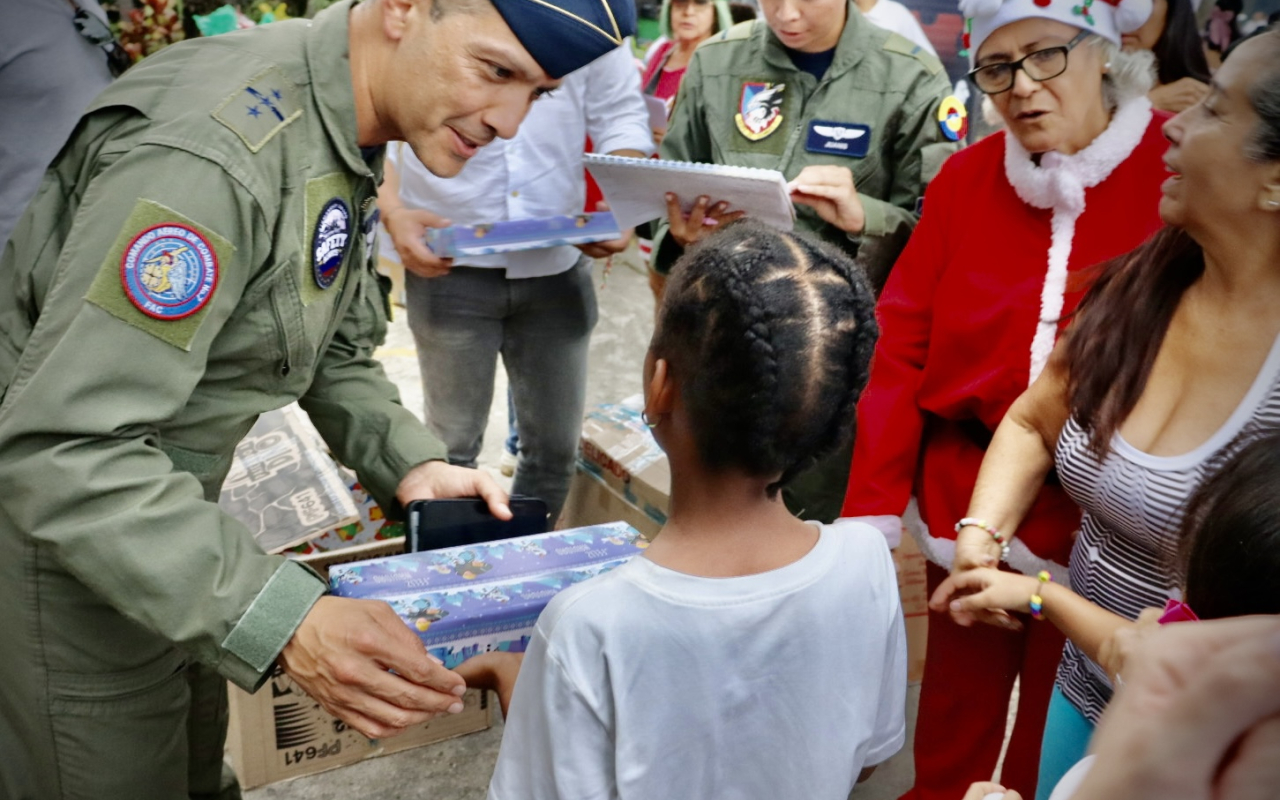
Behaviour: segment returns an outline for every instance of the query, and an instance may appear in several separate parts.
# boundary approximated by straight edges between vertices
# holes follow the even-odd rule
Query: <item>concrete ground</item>
[[[503,732],[500,722],[488,731],[249,791],[245,800],[347,800],[356,796],[381,800],[483,800]],[[641,365],[652,329],[654,305],[645,274],[633,248],[616,259],[606,275],[602,262],[596,263],[600,318],[591,343],[587,406],[622,399],[641,391]],[[851,795],[860,800],[893,800],[910,787],[915,775],[910,754],[919,689],[917,685],[909,689],[907,745]],[[379,354],[389,374],[400,386],[404,404],[422,415],[422,393],[412,339],[402,313],[393,322],[386,345]],[[490,419],[480,464],[497,475],[496,469],[507,427],[505,375],[499,367]],[[814,703],[822,701],[816,688]]]

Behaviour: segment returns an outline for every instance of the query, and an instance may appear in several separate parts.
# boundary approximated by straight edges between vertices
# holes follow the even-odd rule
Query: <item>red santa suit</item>
[[[868,386],[858,407],[857,439],[843,516],[900,517],[914,494],[925,529],[915,532],[929,563],[930,593],[947,574],[954,554],[955,524],[966,512],[988,440],[1010,406],[1043,369],[1057,337],[1082,296],[1094,266],[1136,248],[1162,225],[1157,212],[1166,143],[1159,130],[1166,116],[1154,114],[1144,97],[1118,107],[1107,130],[1074,156],[1044,153],[1038,166],[1015,139],[1001,132],[952,156],[927,190],[920,223],[890,276],[877,308],[881,331]],[[1045,713],[1064,639],[1051,625],[1029,624],[1018,634],[987,626],[960,628],[946,615],[932,614],[915,743],[916,786],[909,798],[951,800],[962,797],[971,781],[990,779],[1001,747],[1013,680],[1021,674],[1018,720],[1003,772],[1003,785],[1033,797]],[[1044,567],[1062,582],[1081,513],[1051,477],[1016,533],[1007,566],[1032,575]]]

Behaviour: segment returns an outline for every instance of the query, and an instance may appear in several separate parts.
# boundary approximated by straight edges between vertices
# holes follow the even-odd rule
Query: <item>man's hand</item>
[[[577,249],[592,258],[606,258],[612,255],[622,252],[628,247],[634,232],[634,228],[629,228],[622,231],[621,235],[618,239],[576,245]],[[606,202],[602,201],[597,204],[597,211],[604,212],[610,211]]]
[[[452,259],[437,257],[425,244],[423,239],[426,228],[441,228],[450,226],[450,221],[424,210],[402,206],[383,213],[383,223],[391,237],[393,245],[405,269],[421,277],[432,278],[448,274],[453,264]]]
[[[1072,800],[1170,800],[1271,800],[1280,779],[1280,620],[1273,616],[1249,617],[1161,626],[1147,637],[1124,667],[1124,683],[1106,709],[1090,745],[1097,758]]]
[[[448,498],[479,497],[485,500],[492,515],[503,520],[511,520],[513,515],[509,507],[509,497],[488,474],[480,470],[451,465],[443,461],[429,461],[415,467],[403,477],[397,490],[397,499],[406,506],[412,501]]]
[[[865,211],[856,191],[851,170],[845,167],[826,165],[813,165],[804,168],[788,185],[793,202],[812,207],[823,220],[849,234],[861,234],[865,226]]]
[[[455,672],[464,678],[468,687],[495,691],[498,695],[502,714],[506,719],[511,698],[523,659],[524,653],[496,652],[489,652],[472,657],[455,668]]]
[[[420,641],[384,601],[321,597],[308,613],[279,657],[279,664],[297,684],[328,711],[371,739],[388,738],[444,712],[462,712],[465,681],[432,659]]]
[[[1155,87],[1149,92],[1148,96],[1153,106],[1157,109],[1176,114],[1201,101],[1207,94],[1209,89],[1208,85],[1190,77],[1185,77],[1171,83]]]
[[[698,198],[687,215],[683,213],[678,195],[667,193],[665,197],[667,202],[669,233],[683,247],[689,247],[721,225],[734,221],[745,215],[744,211],[729,211],[728,201],[721,201],[711,204],[710,198],[704,195]]]

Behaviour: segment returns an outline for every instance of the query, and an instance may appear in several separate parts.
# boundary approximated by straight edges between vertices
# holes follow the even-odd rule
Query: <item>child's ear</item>
[[[655,420],[671,413],[673,407],[675,394],[675,386],[672,380],[668,363],[665,359],[657,358],[653,364],[653,370],[648,382],[647,393],[646,411],[650,419]]]

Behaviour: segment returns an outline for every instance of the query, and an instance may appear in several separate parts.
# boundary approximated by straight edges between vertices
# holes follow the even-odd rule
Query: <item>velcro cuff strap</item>
[[[313,572],[294,562],[285,561],[273,575],[223,642],[222,647],[259,673],[266,673],[313,605],[325,593],[327,586]]]

